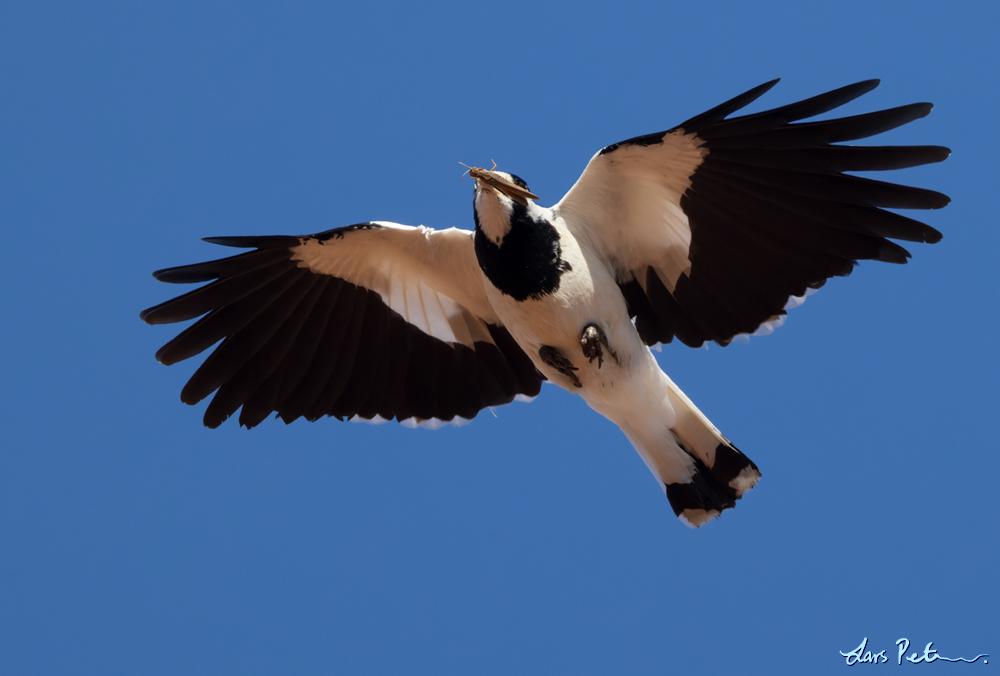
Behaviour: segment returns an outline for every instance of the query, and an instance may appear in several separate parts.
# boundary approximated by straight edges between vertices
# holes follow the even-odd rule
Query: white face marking
[[[481,229],[492,242],[499,245],[510,229],[514,203],[512,199],[491,187],[477,183],[475,196],[474,207],[478,216]]]

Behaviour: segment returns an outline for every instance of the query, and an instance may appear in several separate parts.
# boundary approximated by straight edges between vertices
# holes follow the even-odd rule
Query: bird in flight
[[[523,179],[510,173],[473,167],[475,230],[438,230],[374,221],[301,236],[210,237],[208,243],[251,250],[222,259],[156,271],[153,276],[162,282],[207,284],[140,313],[149,325],[197,319],[155,354],[166,365],[188,359],[219,343],[182,389],[181,401],[192,405],[215,393],[204,414],[204,425],[215,428],[240,408],[239,424],[254,428],[273,412],[284,421],[328,417],[432,426],[472,419],[483,409],[537,396],[544,380],[582,396],[589,406],[619,426],[653,473],[681,522],[696,528],[730,508],[760,479],[759,469],[724,436],[661,369],[648,347],[674,340],[695,348],[709,341],[727,346],[736,336],[767,334],[784,321],[785,313],[831,277],[847,275],[862,258],[904,264],[910,253],[890,239],[934,243],[942,237],[933,227],[886,209],[937,209],[950,202],[942,193],[849,175],[845,172],[892,170],[943,161],[951,151],[939,146],[845,146],[928,115],[932,104],[918,103],[854,116],[803,122],[839,107],[876,88],[878,80],[864,81],[773,110],[729,117],[775,86],[777,79],[757,87],[671,129],[622,141],[599,150],[570,191],[552,207],[541,207]]]

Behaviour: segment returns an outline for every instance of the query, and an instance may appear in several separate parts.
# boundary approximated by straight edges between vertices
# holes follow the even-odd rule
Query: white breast
[[[490,301],[501,321],[543,374],[551,381],[577,394],[584,394],[563,376],[541,362],[538,352],[543,345],[558,348],[579,370],[577,374],[585,389],[603,384],[610,378],[620,378],[635,360],[636,350],[649,352],[639,339],[628,315],[626,305],[612,273],[586,245],[573,237],[561,219],[544,210],[559,233],[562,259],[570,264],[571,269],[563,273],[557,290],[536,300],[517,301],[503,294],[484,279]],[[602,328],[619,357],[620,365],[607,358],[599,370],[596,362],[590,363],[583,355],[580,341],[584,326],[594,322]]]

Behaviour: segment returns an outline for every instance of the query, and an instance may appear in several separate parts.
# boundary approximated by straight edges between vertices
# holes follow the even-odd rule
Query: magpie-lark
[[[677,340],[691,347],[712,341],[725,346],[740,334],[765,335],[784,322],[785,312],[831,277],[847,275],[861,258],[904,264],[910,254],[889,239],[934,243],[942,237],[934,228],[886,209],[936,209],[949,203],[944,194],[850,175],[843,172],[899,169],[945,160],[950,150],[937,146],[854,146],[841,143],[879,134],[927,115],[933,106],[923,102],[851,117],[805,122],[873,90],[878,80],[862,82],[773,110],[729,118],[771,88],[775,79],[668,130],[630,139],[599,150],[571,190],[554,207],[540,207],[524,181],[513,174],[474,167],[474,231],[370,222],[305,236],[213,237],[206,242],[252,250],[220,260],[162,270],[153,275],[164,283],[209,283],[140,314],[149,325],[200,319],[158,350],[155,358],[167,365],[195,356],[221,340],[183,389],[181,400],[192,405],[216,392],[204,415],[205,426],[216,427],[242,407],[239,423],[252,428],[274,412],[287,423],[300,417],[381,420],[428,426],[471,419],[484,408],[538,395],[544,379],[581,396],[592,408],[621,427],[660,484],[679,519],[697,527],[731,507],[761,477],[757,467],[722,435],[660,368],[648,346]]]

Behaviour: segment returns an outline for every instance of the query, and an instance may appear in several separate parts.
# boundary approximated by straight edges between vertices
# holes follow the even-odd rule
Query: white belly
[[[626,303],[610,270],[560,227],[562,256],[572,267],[561,276],[558,290],[537,300],[517,301],[499,291],[484,276],[484,283],[490,301],[500,320],[541,372],[551,382],[584,398],[591,407],[615,422],[621,422],[624,409],[651,406],[662,414],[663,404],[658,392],[665,394],[664,376],[648,349],[641,341],[628,315]],[[605,350],[603,364],[588,359],[583,352],[581,337],[585,326],[595,323],[605,334],[618,360]],[[556,347],[578,370],[574,372],[580,383],[580,388],[569,378],[542,361],[538,351],[544,346]]]

